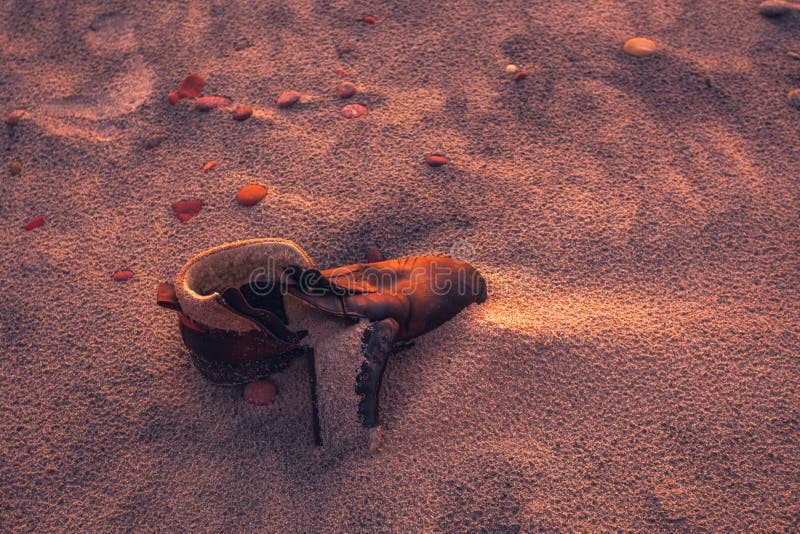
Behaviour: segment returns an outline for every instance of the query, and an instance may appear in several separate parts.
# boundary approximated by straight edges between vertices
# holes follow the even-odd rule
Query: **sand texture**
[[[0,531],[446,532],[798,530],[800,521],[800,238],[798,208],[800,110],[787,103],[787,91],[800,85],[800,63],[785,52],[800,49],[800,12],[773,19],[759,15],[756,1],[545,2],[541,1],[92,1],[0,1],[0,118],[17,108],[28,110],[17,125],[0,128]],[[365,260],[368,245],[377,244],[386,257],[454,253],[472,262],[488,278],[489,301],[468,309],[391,361],[384,379],[382,448],[374,453],[346,445],[335,453],[311,445],[307,369],[301,360],[274,378],[279,397],[271,407],[245,404],[241,389],[204,384],[181,342],[175,314],[155,306],[156,283],[173,279],[184,262],[202,250],[233,240],[275,236],[296,241],[323,269]],[[253,116],[239,123],[223,107],[202,114],[189,99],[170,107],[166,98],[189,72],[205,77],[205,93],[253,107]],[[659,46],[654,57],[634,58],[621,51],[627,38],[647,36]],[[238,205],[235,194],[246,184],[263,184],[268,195],[252,208]],[[205,207],[185,224],[174,217],[172,202],[200,198]],[[294,89],[303,95],[293,107],[278,110],[276,96]],[[363,104],[370,113],[348,120],[339,113],[344,104]],[[337,382],[354,387],[343,375],[325,382],[331,403],[347,402],[330,388]],[[359,91],[346,101],[335,90],[344,78]],[[350,419],[331,432],[359,441]],[[436,169],[424,164],[428,154],[444,154],[450,162]],[[516,64],[530,76],[515,83],[505,65]],[[46,223],[29,232],[23,226],[41,214]],[[146,150],[145,139],[163,133],[163,143]],[[119,269],[135,273],[127,282],[111,280]],[[356,329],[338,339],[358,339]]]

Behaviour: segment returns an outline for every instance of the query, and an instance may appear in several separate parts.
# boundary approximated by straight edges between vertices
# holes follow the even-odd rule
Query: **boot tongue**
[[[276,315],[265,309],[253,307],[238,288],[230,287],[221,292],[221,296],[230,309],[235,312],[251,319],[258,323],[262,328],[266,332],[271,336],[283,342],[294,344],[298,344],[301,339],[307,335],[307,331],[291,332]]]

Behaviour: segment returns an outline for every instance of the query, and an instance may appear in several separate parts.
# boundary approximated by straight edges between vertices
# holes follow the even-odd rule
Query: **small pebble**
[[[198,98],[195,102],[195,108],[199,111],[209,111],[218,107],[223,106],[230,104],[230,100],[224,97],[216,96],[206,96]]]
[[[523,80],[528,77],[529,77],[530,73],[526,71],[518,71],[514,77],[514,82],[519,82]]]
[[[623,47],[623,51],[627,54],[636,57],[640,57],[640,58],[652,56],[656,52],[657,48],[655,42],[649,39],[641,37],[636,37],[626,41]]]
[[[173,106],[177,104],[182,98],[180,94],[176,91],[175,92],[171,92],[168,96],[168,103]]]
[[[240,105],[235,108],[232,114],[232,118],[237,121],[242,121],[246,120],[252,116],[253,112],[253,108],[249,106],[244,105]]]
[[[794,59],[799,60],[800,60],[800,53],[793,51],[788,51],[787,50],[786,55]]]
[[[795,88],[788,92],[787,97],[790,104],[796,108],[800,109],[800,88]]]
[[[367,250],[367,257],[368,263],[373,263],[380,262],[384,260],[384,256],[376,245],[370,245]]]
[[[512,64],[510,64],[505,67],[505,72],[509,74],[511,74],[516,73],[519,69],[516,65]]]
[[[267,194],[267,190],[262,186],[253,184],[242,187],[237,194],[237,201],[244,206],[252,206],[260,202]]]
[[[9,172],[11,176],[16,176],[22,173],[23,168],[22,164],[18,161],[14,161],[9,164]]]
[[[184,200],[175,202],[172,206],[175,216],[182,222],[186,222],[198,213],[200,212],[204,205],[202,201],[194,199],[196,200]]]
[[[340,109],[340,114],[344,117],[349,119],[351,118],[355,118],[363,116],[368,113],[368,109],[364,106],[360,104],[349,104]]]
[[[40,227],[44,224],[45,220],[44,216],[37,216],[29,221],[25,226],[25,231],[31,231]]]
[[[22,117],[25,113],[25,110],[21,109],[18,109],[13,111],[6,117],[5,121],[8,125],[13,126],[17,125]]]
[[[212,160],[208,162],[202,167],[202,172],[206,173],[212,169],[217,165],[217,161]]]
[[[441,167],[449,162],[445,156],[437,154],[432,154],[434,155],[429,155],[426,159],[427,164],[432,167]]]
[[[362,19],[364,23],[369,24],[375,24],[377,21],[375,17],[370,15],[367,15]]]
[[[167,137],[167,135],[163,133],[157,133],[148,137],[145,141],[145,149],[152,149],[158,147]]]
[[[292,106],[298,102],[301,98],[301,94],[296,91],[287,91],[280,94],[277,99],[277,104],[279,108],[288,108]]]
[[[261,380],[249,383],[245,387],[243,393],[243,397],[246,403],[261,406],[272,404],[276,398],[277,392],[276,386],[272,383],[266,380]]]
[[[116,271],[112,276],[113,281],[125,281],[130,280],[133,276],[133,271],[124,270],[122,271]]]
[[[797,8],[782,0],[764,0],[759,6],[759,10],[760,14],[769,17],[777,17],[788,13]]]
[[[252,46],[252,44],[249,39],[243,37],[241,38],[240,38],[233,44],[234,50],[239,51],[243,50]]]
[[[357,91],[355,85],[350,82],[343,81],[338,85],[337,89],[338,95],[342,98],[349,98],[355,95]]]
[[[195,98],[201,94],[205,86],[205,82],[203,78],[196,74],[190,74],[183,80],[178,89],[177,93],[182,98]]]

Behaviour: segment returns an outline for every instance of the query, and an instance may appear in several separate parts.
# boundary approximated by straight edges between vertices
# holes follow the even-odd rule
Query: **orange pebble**
[[[260,202],[267,194],[267,190],[262,186],[253,184],[242,187],[237,194],[237,201],[244,206],[252,206]]]
[[[217,164],[217,162],[213,160],[208,162],[202,167],[202,172],[207,172],[214,168]]]
[[[116,272],[112,275],[112,279],[116,281],[127,281],[133,277],[133,272],[126,270]]]

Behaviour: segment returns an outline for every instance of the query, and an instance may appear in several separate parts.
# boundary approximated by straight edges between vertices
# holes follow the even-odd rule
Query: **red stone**
[[[375,24],[377,21],[375,17],[370,15],[369,15],[367,16],[366,16],[362,19],[364,23],[369,24]]]
[[[191,219],[195,215],[200,212],[204,205],[202,201],[198,200],[184,200],[173,203],[172,207],[175,215],[181,222],[185,222]]]
[[[203,78],[196,74],[190,74],[183,80],[178,89],[177,93],[182,98],[195,98],[201,94],[205,86],[205,82]]]
[[[338,85],[337,90],[338,93],[341,98],[349,98],[356,94],[357,90],[354,84],[350,82],[343,81]]]
[[[448,159],[444,156],[436,154],[427,157],[426,162],[429,166],[434,167],[440,167],[448,163]]]
[[[217,162],[213,160],[208,162],[201,168],[204,173],[209,171],[214,168],[217,164]]]
[[[230,102],[230,100],[224,97],[216,96],[206,96],[198,98],[195,102],[195,109],[202,111],[209,111],[218,107],[228,105]]]
[[[343,117],[348,118],[355,118],[367,115],[368,109],[364,106],[360,104],[349,104],[340,109],[340,113]]]
[[[260,202],[267,194],[267,190],[263,186],[255,184],[251,184],[241,188],[237,195],[237,201],[244,206],[252,206]]]
[[[266,380],[261,380],[249,383],[244,387],[243,398],[247,403],[259,406],[269,405],[273,403],[277,395],[277,389],[274,384]]]
[[[520,71],[518,72],[517,72],[513,79],[514,79],[515,82],[518,82],[530,76],[530,72],[526,71]]]
[[[178,92],[179,91],[172,91],[167,97],[167,103],[168,101],[170,106],[173,106],[179,102],[182,97],[181,96]]]
[[[240,105],[233,111],[232,118],[238,121],[242,121],[246,120],[252,116],[253,112],[253,108],[249,106],[244,105]]]
[[[8,125],[13,126],[17,125],[24,114],[25,114],[25,110],[21,109],[18,109],[11,112],[7,117],[5,121]]]
[[[116,272],[112,275],[112,279],[116,281],[127,281],[133,277],[133,272],[126,270]]]
[[[279,108],[287,108],[292,106],[300,100],[301,96],[300,92],[294,91],[287,91],[280,94],[277,99],[277,104]]]
[[[25,231],[31,231],[42,226],[44,224],[45,220],[44,216],[37,216],[30,220],[25,226]]]

